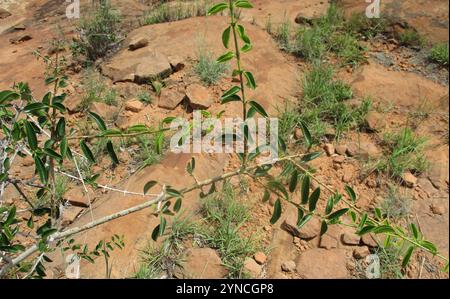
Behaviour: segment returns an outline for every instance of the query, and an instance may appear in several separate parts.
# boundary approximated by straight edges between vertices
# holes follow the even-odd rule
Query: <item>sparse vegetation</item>
[[[142,92],[136,96],[142,102],[147,105],[153,103],[153,101],[152,97],[149,92],[145,91],[146,92]]]
[[[205,222],[203,226],[202,237],[206,243],[211,247],[218,250],[224,264],[230,271],[229,278],[243,278],[245,275],[242,270],[243,264],[246,257],[250,256],[255,252],[256,246],[255,236],[245,236],[242,227],[249,219],[250,215],[248,209],[243,202],[238,199],[231,184],[225,182],[221,193],[214,194],[207,198],[203,202],[203,214],[205,218]]]
[[[428,168],[429,164],[424,154],[424,148],[426,143],[426,139],[421,137],[416,136],[412,129],[407,126],[396,133],[387,133],[384,137],[384,142],[387,152],[385,157],[376,162],[375,168],[379,171],[387,173],[395,178],[399,178],[408,170],[417,174],[423,173]]]
[[[372,39],[386,30],[387,20],[384,18],[368,18],[362,13],[353,13],[345,24],[346,30],[347,31],[357,35],[366,39]]]
[[[282,114],[281,119],[281,128],[286,128],[296,122],[302,121],[307,124],[317,143],[323,135],[324,136],[330,127],[334,129],[337,140],[350,128],[359,126],[371,107],[371,101],[368,99],[363,100],[360,106],[356,108],[352,108],[346,105],[345,101],[352,98],[353,94],[350,86],[341,81],[337,81],[333,79],[333,68],[323,65],[314,65],[312,70],[306,74],[303,83],[303,96],[301,101],[299,101],[299,107],[297,112],[288,111]]]
[[[208,9],[211,3],[211,0],[196,0],[182,1],[176,0],[178,1],[160,1],[148,11],[144,17],[144,25],[148,25],[153,24],[177,21],[193,17],[201,16],[205,16]]]
[[[83,56],[87,63],[91,63],[102,57],[106,56],[110,50],[111,50],[116,46],[120,39],[120,26],[121,18],[119,13],[113,8],[108,0],[104,1],[100,1],[99,6],[91,13],[86,17],[81,20],[77,29],[79,36],[74,41],[71,47],[73,55],[76,57]]]
[[[395,219],[395,220],[407,217],[409,215],[411,208],[411,198],[400,193],[396,186],[390,186],[387,195],[382,203],[381,208],[382,212],[386,215],[387,218],[391,219]]]
[[[83,110],[88,110],[93,102],[102,102],[108,105],[117,105],[117,95],[114,89],[109,88],[104,81],[103,77],[97,72],[91,69],[85,71],[84,79],[82,83],[83,85],[83,96],[81,100],[80,107]]]
[[[441,43],[434,45],[430,51],[429,56],[430,61],[440,64],[441,66],[445,66],[448,67],[449,63],[449,47],[448,43]]]
[[[399,35],[399,41],[401,45],[409,47],[415,47],[422,48],[426,45],[426,41],[424,37],[417,32],[416,30],[412,29],[407,29]]]
[[[326,15],[314,21],[311,27],[300,27],[294,34],[292,31],[292,26],[289,19],[280,24],[275,33],[272,33],[272,25],[266,26],[266,30],[273,35],[279,44],[281,49],[289,53],[305,58],[308,62],[318,63],[324,60],[330,52],[335,53],[343,65],[350,65],[355,67],[366,61],[364,54],[366,50],[358,43],[355,21],[350,26],[345,22],[341,11],[336,5],[332,4],[329,8]]]

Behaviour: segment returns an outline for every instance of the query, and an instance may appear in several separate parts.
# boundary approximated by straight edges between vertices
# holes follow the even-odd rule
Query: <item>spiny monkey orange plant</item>
[[[240,169],[199,182],[194,173],[196,162],[193,157],[185,170],[195,178],[196,183],[178,190],[170,186],[163,185],[159,194],[147,194],[151,189],[160,183],[149,181],[140,195],[147,196],[149,200],[133,207],[92,221],[82,226],[65,229],[59,226],[60,204],[55,195],[55,173],[63,173],[61,169],[65,161],[72,162],[77,170],[77,157],[95,163],[95,158],[88,144],[88,139],[107,138],[107,150],[113,163],[119,162],[111,141],[112,138],[157,134],[156,148],[160,150],[166,127],[155,131],[143,125],[137,125],[124,130],[108,129],[101,117],[93,113],[88,114],[98,126],[99,132],[91,136],[78,136],[67,130],[65,120],[66,109],[64,103],[66,95],[58,90],[66,84],[67,78],[60,69],[58,55],[55,60],[45,57],[46,62],[53,65],[53,72],[49,73],[46,83],[54,85],[52,91],[46,94],[42,100],[33,97],[27,83],[16,84],[13,90],[0,91],[0,116],[2,131],[0,158],[0,193],[9,184],[15,187],[29,205],[27,211],[18,211],[14,204],[8,206],[0,205],[0,277],[7,275],[11,269],[23,269],[24,262],[32,259],[32,267],[27,269],[28,277],[34,276],[41,277],[45,275],[44,262],[49,261],[47,253],[58,247],[70,250],[89,261],[99,254],[104,254],[107,265],[108,248],[105,244],[115,244],[117,248],[123,247],[123,240],[115,235],[111,242],[101,243],[92,251],[75,243],[70,237],[121,217],[152,207],[159,207],[154,214],[161,220],[152,233],[153,240],[164,235],[168,222],[166,218],[180,211],[184,194],[209,186],[208,194],[217,192],[216,183],[240,175],[248,176],[264,189],[263,202],[273,196],[277,197],[270,223],[278,223],[285,205],[293,205],[298,211],[297,225],[299,230],[315,216],[321,219],[321,234],[325,233],[330,225],[340,224],[353,227],[358,235],[370,233],[387,235],[382,247],[393,245],[405,247],[403,265],[407,265],[414,250],[421,249],[446,261],[448,270],[448,258],[439,253],[435,245],[425,239],[413,223],[406,229],[393,224],[377,208],[373,217],[356,207],[357,196],[350,186],[345,187],[345,195],[333,190],[313,175],[307,163],[321,155],[316,152],[310,152],[311,136],[306,124],[300,123],[308,150],[305,154],[287,155],[266,163],[257,164],[256,159],[261,152],[249,153],[247,132],[244,127],[244,153],[239,155],[241,162]],[[242,103],[242,116],[245,122],[257,114],[267,118],[268,114],[258,102],[247,98],[247,89],[255,89],[257,85],[254,75],[244,68],[241,57],[252,50],[251,40],[243,26],[236,17],[236,9],[252,9],[252,4],[246,0],[232,0],[214,5],[209,11],[210,16],[227,10],[230,22],[221,37],[227,52],[218,58],[218,62],[235,61],[236,67],[232,75],[240,82],[224,93],[221,99],[224,105],[233,101]],[[22,180],[13,176],[9,170],[17,155],[32,155],[39,182]],[[22,189],[23,185],[37,189],[36,197],[49,196],[50,202],[47,206],[36,208]],[[86,178],[78,171],[78,176],[71,176],[85,185],[133,195],[138,193],[102,186],[96,182],[98,175]],[[18,240],[18,236],[25,225],[36,233],[36,243],[26,249]],[[318,202],[323,196],[322,187],[331,194],[326,201],[326,209],[322,212],[317,211]],[[48,217],[47,222],[35,229],[33,217]],[[282,166],[282,176],[274,177],[269,172],[275,166]],[[312,179],[322,186],[311,190]],[[18,213],[29,213],[29,218],[18,217]],[[162,123],[167,126],[174,118],[167,118]],[[279,147],[285,151],[284,141],[279,139]],[[70,141],[77,141],[78,146],[74,147]],[[201,196],[207,196],[202,190]],[[281,177],[289,177],[287,181]]]

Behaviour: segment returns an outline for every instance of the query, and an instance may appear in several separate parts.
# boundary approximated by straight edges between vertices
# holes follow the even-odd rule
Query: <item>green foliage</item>
[[[218,250],[224,264],[230,271],[229,278],[242,278],[242,269],[245,258],[255,253],[255,237],[244,237],[242,226],[248,222],[250,216],[248,208],[237,198],[232,187],[229,183],[225,183],[222,190],[219,194],[214,194],[203,200],[202,207],[202,211],[206,222],[201,233],[202,237],[209,246]]]
[[[143,92],[139,94],[138,93],[137,97],[140,101],[147,105],[153,103],[153,100],[149,92]]]
[[[185,251],[185,245],[184,243],[188,237],[197,236],[200,229],[199,224],[193,221],[191,216],[185,216],[181,214],[175,216],[163,242],[160,246],[155,246],[152,242],[142,251],[141,262],[139,269],[135,274],[135,278],[142,279],[150,279],[161,278],[165,273],[171,278],[176,267],[181,265]]]
[[[399,41],[401,45],[409,47],[414,47],[423,48],[426,44],[426,39],[417,32],[416,30],[412,29],[407,29],[399,35]]]
[[[367,18],[364,13],[353,13],[345,24],[346,31],[356,34],[362,37],[367,39],[371,39],[382,33],[386,31],[387,20],[383,18]]]
[[[434,45],[430,51],[428,57],[430,61],[440,64],[442,66],[448,66],[449,64],[449,47],[448,43],[440,43],[435,45]]]
[[[379,171],[385,172],[395,178],[400,178],[407,170],[417,174],[423,173],[430,166],[424,154],[424,148],[426,144],[426,139],[415,135],[411,128],[406,127],[395,133],[387,133],[384,137],[384,143],[387,149],[386,156],[381,159],[376,163],[375,168]]]
[[[85,58],[88,63],[94,62],[99,58],[103,57],[116,46],[119,40],[119,35],[121,18],[119,14],[111,5],[108,0],[102,0],[96,10],[95,10],[86,17],[81,20],[77,29],[79,35],[77,39],[75,39],[72,45],[72,52],[75,57],[82,56]]]
[[[229,68],[227,64],[219,63],[214,59],[212,58],[212,54],[207,52],[203,50],[200,50],[198,56],[198,60],[195,66],[194,65],[194,70],[197,75],[204,84],[209,85],[213,85],[217,83],[225,74]]]
[[[356,38],[352,34],[348,33],[339,34],[335,35],[331,38],[331,48],[336,54],[344,65],[350,65],[355,67],[364,62],[366,62],[366,57],[365,59],[364,53],[366,49],[363,49]]]
[[[207,11],[211,4],[211,0],[198,0],[182,1],[176,0],[178,1],[165,2],[167,1],[162,2],[160,1],[153,7],[148,11],[144,17],[144,25],[147,25],[161,23],[177,21],[193,17],[201,16],[205,16]]]
[[[334,128],[337,139],[349,129],[359,125],[364,117],[370,109],[371,103],[368,99],[363,101],[360,107],[352,108],[346,105],[344,101],[354,97],[350,86],[341,81],[337,81],[333,80],[333,72],[332,68],[324,65],[314,65],[312,70],[306,74],[303,83],[303,97],[300,103],[298,119],[307,124],[316,142],[327,132],[327,126]],[[286,116],[282,116],[282,122]],[[293,115],[290,115],[291,120]]]
[[[80,108],[83,110],[88,110],[93,102],[103,102],[108,105],[117,105],[117,93],[107,85],[101,75],[97,72],[91,69],[87,69],[83,78],[82,82],[83,90],[83,95],[80,104]]]

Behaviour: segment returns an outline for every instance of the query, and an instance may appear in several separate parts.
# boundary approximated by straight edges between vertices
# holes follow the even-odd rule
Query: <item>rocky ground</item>
[[[335,76],[351,86],[354,94],[349,106],[369,96],[373,102],[372,109],[365,117],[367,131],[350,130],[338,141],[333,138],[322,139],[315,149],[325,153],[312,163],[318,177],[333,189],[342,191],[347,183],[352,185],[359,196],[358,208],[369,212],[385,203],[389,195],[389,186],[396,184],[396,196],[409,203],[407,215],[398,222],[413,221],[446,257],[449,252],[448,66],[444,68],[426,61],[425,52],[400,45],[394,36],[382,36],[370,41],[365,41],[367,62],[355,68],[339,67]],[[221,112],[220,95],[234,84],[227,75],[213,86],[205,86],[195,73],[194,68],[201,46],[216,56],[222,52],[221,34],[228,19],[224,16],[206,17],[201,16],[173,22],[141,26],[140,18],[154,1],[111,1],[123,14],[123,39],[115,51],[105,58],[96,62],[96,68],[106,89],[114,91],[117,96],[115,104],[94,101],[90,109],[105,118],[110,126],[121,128],[140,123],[155,126],[167,116],[192,117],[192,109],[206,109],[214,115]],[[269,225],[274,201],[261,202],[264,190],[249,181],[245,187],[239,180],[230,180],[242,203],[249,206],[249,216],[242,228],[243,236],[258,236],[254,249],[245,253],[240,274],[256,278],[364,278],[365,256],[378,251],[377,244],[371,235],[360,237],[347,227],[333,226],[324,236],[319,236],[320,221],[310,221],[301,231],[296,228],[296,211],[287,207],[277,225]],[[259,100],[269,114],[276,116],[285,105],[301,101],[302,89],[301,79],[311,66],[304,59],[282,51],[266,27],[269,19],[276,26],[287,19],[295,26],[298,21],[323,16],[330,5],[327,1],[312,0],[304,1],[290,0],[274,1],[254,0],[255,8],[240,15],[255,45],[252,54],[244,56],[243,62],[255,75],[259,87],[250,96]],[[51,40],[63,38],[69,42],[75,34],[76,21],[65,18],[65,1],[47,1],[43,0],[15,1],[0,1],[0,89],[6,89],[16,82],[27,81],[36,97],[41,98],[47,91],[44,81],[44,65],[32,53],[37,50],[48,55],[56,55]],[[119,153],[120,165],[112,169],[105,155],[92,172],[101,174],[98,184],[132,192],[141,192],[144,185],[153,179],[180,189],[196,182],[186,173],[185,168],[193,155],[166,153],[151,165],[140,169],[136,158],[143,150],[140,144],[122,144]],[[160,221],[150,211],[144,210],[97,227],[77,236],[75,240],[92,246],[113,234],[124,235],[126,247],[112,253],[112,278],[135,277],[145,263],[141,257],[151,239],[151,231]],[[386,174],[367,171],[370,161],[384,158],[386,148],[382,138],[385,134],[397,131],[405,126],[411,126],[417,135],[427,139],[424,153],[429,163],[428,169],[421,174],[403,173],[403,181],[400,185]],[[145,198],[137,195],[123,194],[102,188],[85,192],[82,185],[71,181],[64,197],[69,203],[63,213],[63,222],[69,229],[144,202]],[[432,42],[448,42],[448,2],[439,0],[427,1],[383,1],[382,12],[395,17],[394,30],[400,31],[412,26]],[[205,246],[194,233],[182,240],[181,265],[174,272],[161,270],[160,277],[227,278],[233,270],[225,266],[223,252],[213,246]],[[69,61],[67,70],[70,80],[67,103],[70,114],[68,124],[80,130],[86,114],[79,109],[86,92],[86,73],[79,64],[71,63],[70,51],[65,51]],[[240,164],[234,155],[195,155],[197,163],[195,176],[202,181],[234,169]],[[430,255],[416,252],[408,268],[401,271],[405,278],[443,278],[449,275],[440,271],[444,264]],[[185,196],[183,209],[202,225],[211,226],[202,216],[203,207],[198,192],[190,192]],[[25,179],[35,176],[32,159],[16,159],[12,169],[15,174]],[[104,268],[84,261],[80,270],[83,278],[104,278]],[[48,276],[55,278],[64,278],[63,258],[55,252]],[[364,1],[343,0],[337,1],[347,14],[366,9]],[[155,76],[163,77],[164,85],[159,94],[144,81]],[[12,187],[4,195],[5,202],[21,205],[20,196]],[[240,105],[229,104],[223,116],[239,115]],[[154,100],[146,103],[139,98],[145,93]],[[89,1],[82,1],[82,10],[88,8]],[[324,200],[318,204],[323,209],[326,204]],[[292,139],[298,138],[296,130]]]

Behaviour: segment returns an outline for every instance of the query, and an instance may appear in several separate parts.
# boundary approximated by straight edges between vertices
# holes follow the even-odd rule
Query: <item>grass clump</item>
[[[203,201],[202,210],[206,222],[203,226],[202,239],[211,247],[218,250],[224,264],[228,269],[230,278],[241,278],[246,275],[242,271],[245,258],[254,254],[256,250],[254,237],[244,236],[242,232],[242,226],[248,221],[250,216],[248,207],[238,200],[232,185],[227,182],[224,184],[222,192],[208,197]]]
[[[388,193],[381,205],[381,209],[383,213],[387,218],[392,219],[400,219],[404,218],[408,216],[411,210],[411,202],[410,197],[402,196],[395,187],[391,186],[390,185]]]
[[[99,58],[106,56],[108,52],[116,46],[119,40],[119,34],[121,19],[120,15],[111,5],[108,1],[101,1],[97,9],[86,17],[81,20],[77,28],[79,35],[77,39],[75,39],[71,47],[74,57],[84,56],[87,62],[90,63],[95,61]]]
[[[310,62],[316,63],[324,60],[331,51],[341,60],[343,65],[350,65],[355,67],[366,61],[364,54],[365,50],[359,43],[357,37],[357,33],[347,28],[346,22],[344,20],[342,10],[338,8],[334,3],[329,8],[326,15],[312,22],[312,26],[305,27],[301,27],[293,34],[291,25],[288,20],[280,24],[277,30],[273,34],[281,49],[287,52],[303,58]],[[272,25],[269,30],[272,32]]]
[[[389,133],[384,136],[384,143],[387,148],[387,153],[385,157],[379,161],[377,163],[375,167],[378,171],[385,172],[395,178],[400,178],[406,171],[410,171],[413,173],[418,174],[422,173],[428,169],[429,164],[424,154],[424,148],[426,143],[426,139],[416,136],[411,128],[406,127],[395,133]]]
[[[415,47],[422,48],[426,45],[426,41],[424,37],[419,34],[416,30],[411,29],[407,29],[399,35],[399,39],[400,45],[408,47]]]
[[[108,105],[117,105],[117,95],[115,91],[107,86],[104,81],[100,74],[90,69],[86,71],[86,73],[82,82],[83,86],[83,96],[81,100],[80,107],[83,110],[88,110],[93,102],[102,102]]]
[[[198,229],[198,225],[192,221],[190,217],[184,217],[182,214],[174,218],[167,235],[161,246],[158,247],[152,244],[143,250],[141,264],[138,270],[135,274],[135,278],[142,279],[150,279],[161,278],[164,274],[171,278],[176,267],[181,266],[182,256],[185,247],[182,241],[195,234]]]
[[[383,18],[368,18],[362,13],[353,13],[350,17],[345,24],[345,30],[356,35],[365,39],[372,39],[378,35],[386,31],[387,21]]]
[[[204,84],[209,85],[213,85],[217,83],[224,75],[228,70],[228,64],[219,63],[214,59],[212,54],[208,52],[204,51],[200,51],[198,56],[198,60],[195,66],[194,65],[194,70],[197,75]]]
[[[364,55],[366,49],[361,46],[355,36],[349,33],[342,33],[344,34],[339,34],[333,37],[331,43],[332,44],[331,48],[336,54],[344,65],[350,65],[355,67],[366,61],[366,57]]]
[[[335,130],[336,139],[339,139],[345,131],[362,124],[362,120],[371,108],[371,102],[368,98],[362,102],[360,106],[352,108],[346,105],[345,101],[353,97],[353,93],[350,86],[341,81],[333,79],[333,69],[329,66],[320,64],[314,65],[312,70],[306,74],[303,83],[303,97],[300,102],[298,110],[286,111],[282,113],[280,124],[281,134],[290,134],[289,128],[296,128],[292,126],[300,121],[307,123],[315,142],[319,142],[321,137],[323,137],[331,128]]]
[[[162,2],[161,1],[147,13],[144,17],[144,25],[146,25],[176,21],[198,16],[205,16],[211,3],[211,0],[195,0],[193,1],[180,1],[170,2],[166,1]]]
[[[428,56],[429,60],[440,65],[444,67],[444,66],[448,67],[449,63],[449,47],[448,43],[441,43],[433,46]]]

